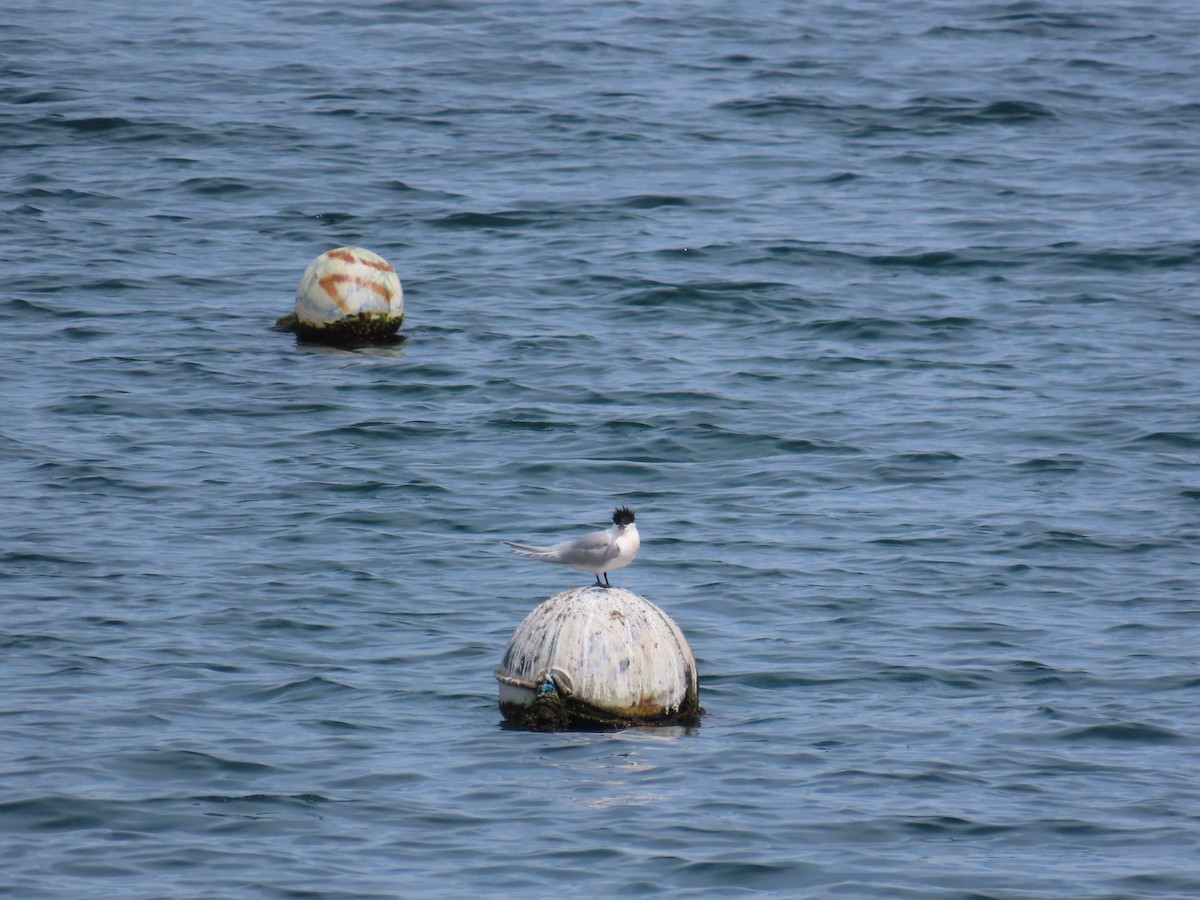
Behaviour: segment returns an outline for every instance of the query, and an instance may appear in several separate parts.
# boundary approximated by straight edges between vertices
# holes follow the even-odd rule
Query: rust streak
[[[356,263],[379,271],[394,272],[393,267],[388,263],[381,261],[377,262],[360,257],[346,251],[331,251],[327,253],[328,257],[334,259],[350,264]]]
[[[337,273],[318,279],[318,283],[344,314],[352,313],[337,287],[347,282],[355,286],[366,288],[390,303],[392,298],[392,291],[388,287],[363,278],[359,278],[343,273]]]
[[[351,279],[346,274],[333,274],[319,279],[318,283],[321,287],[334,302],[342,313],[348,314],[349,310],[345,304],[344,300],[337,289],[337,285]]]

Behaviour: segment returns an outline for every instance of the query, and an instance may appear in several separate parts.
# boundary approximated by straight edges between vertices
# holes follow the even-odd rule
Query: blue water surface
[[[0,891],[19,897],[582,897],[650,895],[927,898],[1107,898],[1200,896],[1200,238],[1200,7],[1186,0],[799,2],[291,0],[84,4],[17,0],[0,15]],[[507,555],[501,539],[547,542],[601,525],[622,502],[637,510],[642,555],[612,579],[663,607],[689,636],[707,713],[699,727],[542,735],[501,727],[493,672],[513,630],[535,603],[591,577]],[[271,330],[315,255],[344,244],[368,247],[394,264],[406,286],[404,341],[379,348],[322,348]]]

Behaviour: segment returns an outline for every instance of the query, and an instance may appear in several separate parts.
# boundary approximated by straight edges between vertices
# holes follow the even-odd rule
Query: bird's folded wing
[[[604,531],[599,531],[584,536],[576,540],[556,545],[550,549],[559,560],[573,564],[581,562],[592,564],[602,563],[615,556],[615,549],[610,542],[609,534]]]

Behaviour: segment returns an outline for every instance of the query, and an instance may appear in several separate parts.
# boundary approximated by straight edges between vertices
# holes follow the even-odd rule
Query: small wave
[[[252,761],[234,759],[200,751],[178,750],[165,750],[130,754],[121,758],[122,764],[145,775],[154,772],[172,776],[189,777],[215,773],[252,774],[263,774],[278,771],[274,766]]]
[[[190,798],[197,802],[227,806],[252,805],[257,808],[298,805],[309,807],[335,802],[332,798],[316,793],[284,794],[256,793],[239,795],[198,795]]]
[[[949,451],[925,451],[892,455],[872,469],[876,476],[882,481],[907,483],[940,481],[952,477],[967,477],[956,471],[963,458]]]
[[[1063,31],[1091,30],[1099,26],[1099,20],[1106,20],[1112,17],[1100,12],[1075,13],[1044,10],[1019,10],[989,17],[983,21],[997,23],[1000,27],[989,30],[1032,36],[1043,36]]]
[[[267,702],[275,701],[292,702],[300,702],[335,696],[357,690],[351,686],[319,676],[309,678],[284,684],[274,687],[250,692],[251,699]]]
[[[1025,685],[1040,687],[1056,686],[1061,687],[1067,686],[1075,680],[1070,674],[1055,668],[1033,660],[1022,660],[1010,664],[1007,669],[1018,683]]]
[[[57,310],[47,306],[37,304],[19,297],[15,297],[7,300],[0,300],[0,314],[6,317],[73,318],[77,313]]]
[[[845,110],[842,104],[835,106],[825,101],[809,97],[793,95],[773,95],[760,98],[731,100],[716,104],[715,108],[753,118],[765,118],[814,112],[825,112],[836,109],[840,111]]]
[[[630,307],[663,309],[676,308],[693,308],[699,311],[749,313],[758,310],[782,309],[793,310],[810,307],[812,302],[799,294],[793,286],[782,282],[760,281],[721,281],[717,282],[692,282],[677,284],[667,284],[655,282],[644,283],[620,297],[618,302]]]
[[[911,686],[917,685],[929,687],[937,685],[964,690],[978,690],[990,683],[991,677],[981,672],[970,672],[963,670],[947,670],[924,666],[887,665],[881,667],[871,679]]]
[[[1053,246],[1051,260],[1090,270],[1100,270],[1118,272],[1129,272],[1147,269],[1171,269],[1194,266],[1200,261],[1200,241],[1169,241],[1135,248],[1111,248],[1065,252],[1079,246],[1073,243],[1065,243]]]

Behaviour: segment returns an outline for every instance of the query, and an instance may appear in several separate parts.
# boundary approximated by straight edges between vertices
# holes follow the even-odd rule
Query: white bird
[[[502,542],[519,555],[533,559],[566,565],[578,570],[595,574],[597,587],[610,587],[607,572],[629,565],[635,559],[640,546],[640,540],[633,511],[623,506],[614,511],[612,518],[613,526],[605,530],[593,532],[574,540],[562,542],[548,547],[529,546],[506,541]],[[600,574],[604,574],[604,584],[600,580]]]

